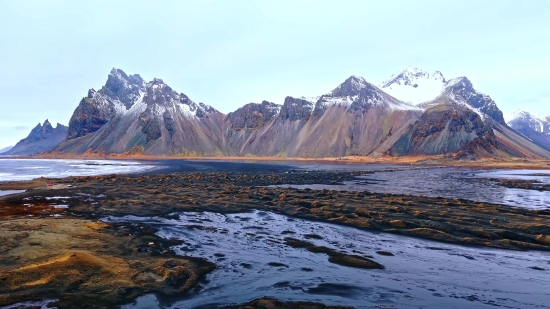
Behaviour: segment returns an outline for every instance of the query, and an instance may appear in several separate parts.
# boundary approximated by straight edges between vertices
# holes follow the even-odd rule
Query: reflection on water
[[[0,181],[16,181],[29,180],[41,177],[54,178],[60,178],[72,176],[85,176],[102,175],[118,173],[122,174],[129,173],[143,172],[155,168],[155,166],[132,161],[114,160],[87,160],[65,159],[21,159],[10,158],[6,159],[0,159]]]
[[[537,209],[550,209],[550,192],[524,189],[506,188],[484,178],[489,177],[496,178],[500,177],[504,178],[519,171],[499,171],[489,173],[477,170],[460,168],[436,168],[432,169],[403,170],[388,172],[380,171],[367,176],[361,176],[354,180],[344,182],[344,185],[281,185],[281,187],[361,191],[433,197],[456,198],[471,200],[478,202],[491,203]],[[519,177],[532,177],[524,175],[515,175]]]
[[[180,239],[184,243],[174,248],[178,254],[204,258],[216,263],[220,267],[207,277],[208,281],[199,292],[179,300],[160,298],[150,295],[139,298],[136,303],[122,308],[206,308],[233,303],[243,303],[259,297],[268,296],[286,300],[316,301],[334,305],[350,305],[359,308],[372,308],[378,306],[385,308],[491,308],[496,306],[508,308],[546,308],[550,302],[548,291],[550,284],[550,252],[520,252],[453,245],[395,235],[379,234],[343,226],[297,219],[262,211],[257,212],[226,215],[210,213],[182,213],[178,219],[125,217],[121,218],[110,217],[104,221],[145,221],[158,228],[160,237]],[[320,235],[323,239],[307,239],[313,243],[356,255],[369,256],[385,266],[386,270],[368,270],[345,267],[330,263],[325,255],[289,247],[283,244],[284,237],[303,239],[310,234]],[[380,250],[390,251],[396,256],[386,256],[375,254]]]
[[[0,196],[4,196],[14,194],[22,193],[26,191],[27,190],[0,190]]]
[[[518,179],[523,180],[533,180],[541,183],[550,184],[550,170],[498,170],[496,171],[486,172],[477,174],[477,177],[490,178]]]

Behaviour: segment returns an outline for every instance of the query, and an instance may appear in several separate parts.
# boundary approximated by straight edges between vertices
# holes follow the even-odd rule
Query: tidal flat
[[[515,207],[460,199],[368,192],[368,186],[362,191],[284,188],[277,185],[341,185],[346,182],[371,175],[373,171],[323,171],[287,170],[279,168],[266,170],[170,172],[141,175],[116,175],[72,177],[0,184],[0,190],[27,190],[0,198],[0,234],[5,245],[0,253],[0,307],[22,302],[54,299],[52,304],[60,308],[113,308],[130,302],[140,296],[155,293],[164,297],[189,297],[200,294],[209,286],[203,282],[223,264],[224,252],[215,258],[184,252],[185,241],[162,233],[162,227],[140,220],[129,220],[126,216],[180,221],[182,214],[209,213],[227,216],[261,211],[306,222],[321,222],[363,231],[408,237],[471,248],[543,252],[539,259],[526,259],[525,272],[534,272],[538,287],[548,284],[548,252],[550,248],[550,210]],[[384,272],[402,281],[399,272],[393,273],[386,266],[394,254],[399,254],[400,248],[360,250],[345,249],[338,245],[323,243],[323,233],[295,234],[290,230],[273,241],[273,245],[306,252],[335,266],[373,274]],[[234,304],[216,304],[217,307],[246,308],[275,308],[278,301],[271,299],[250,299]],[[483,296],[461,295],[474,306],[492,306],[491,302],[499,303],[498,299],[483,302]],[[299,305],[309,308],[324,308],[315,299],[323,301],[323,297],[314,297]],[[265,237],[258,228],[239,231],[243,237]],[[335,291],[342,288],[320,283],[316,287],[310,286],[304,289]],[[509,301],[499,300],[510,307],[521,308],[529,303],[516,302],[511,295]],[[272,259],[270,268],[287,269],[285,262]],[[199,220],[194,228],[202,232],[210,226]],[[341,293],[361,295],[360,291],[353,287]],[[395,308],[407,307],[407,298],[396,303]],[[534,299],[534,303],[544,309],[545,299]],[[298,301],[297,297],[288,297],[282,301]],[[292,290],[294,286],[288,282],[286,288]],[[534,292],[534,298],[545,297]],[[470,260],[464,256],[465,265]]]

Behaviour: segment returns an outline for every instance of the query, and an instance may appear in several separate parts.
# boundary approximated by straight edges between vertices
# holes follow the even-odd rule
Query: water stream
[[[179,219],[141,218],[132,216],[105,218],[107,222],[117,221],[146,222],[158,228],[160,237],[180,239],[185,243],[174,248],[178,254],[204,258],[216,263],[220,267],[209,275],[199,293],[189,294],[178,300],[147,295],[122,308],[205,308],[232,303],[243,303],[266,295],[285,300],[305,300],[337,305],[350,305],[360,309],[381,306],[392,308],[491,308],[499,306],[506,308],[550,308],[550,252],[523,252],[454,245],[396,235],[380,234],[339,225],[297,219],[262,211],[227,215],[212,213],[181,213]],[[289,247],[283,243],[283,238],[291,236],[354,255],[370,256],[387,268],[383,270],[368,270],[347,267],[329,263],[326,255]],[[377,255],[380,250],[391,252],[394,256]],[[323,239],[311,239],[313,233]]]
[[[485,178],[498,178],[530,180],[536,180],[543,183],[550,183],[550,171],[546,170],[540,171],[504,170],[492,171],[485,171],[463,168],[427,168],[393,171],[378,171],[367,176],[360,176],[353,180],[344,182],[343,185],[322,185],[318,184],[306,185],[281,185],[277,187],[309,188],[318,190],[322,189],[356,191],[363,191],[433,197],[442,197],[451,199],[458,198],[481,202],[537,209],[550,209],[550,191],[545,191],[510,188],[497,185],[494,181],[489,181]]]

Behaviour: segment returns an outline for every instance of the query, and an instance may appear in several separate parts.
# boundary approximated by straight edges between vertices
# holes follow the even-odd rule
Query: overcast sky
[[[466,1],[420,1],[343,1],[301,0],[283,1],[136,1],[0,1],[0,148],[26,137],[30,129],[47,118],[53,123],[67,124],[74,109],[90,88],[102,88],[112,67],[120,68],[129,74],[139,74],[145,79],[161,78],[175,90],[187,94],[193,101],[206,103],[226,113],[250,102],[270,101],[282,104],[285,96],[311,96],[326,93],[351,75],[360,75],[376,85],[410,65],[429,71],[440,70],[447,79],[466,75],[478,90],[491,96],[506,114],[520,108],[550,115],[550,1]]]

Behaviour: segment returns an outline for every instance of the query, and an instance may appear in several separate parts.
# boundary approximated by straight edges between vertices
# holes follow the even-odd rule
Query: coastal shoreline
[[[533,170],[542,169],[550,169],[550,158],[546,159],[516,158],[482,158],[478,160],[468,161],[462,161],[440,155],[432,155],[393,157],[393,156],[374,157],[364,156],[351,156],[320,158],[286,157],[268,156],[264,157],[256,156],[162,156],[115,154],[108,155],[95,153],[73,154],[59,154],[41,154],[30,156],[9,157],[14,159],[70,159],[93,160],[122,160],[146,162],[187,161],[239,162],[258,163],[281,163],[289,165],[296,164],[330,164],[357,165],[385,164],[392,165],[419,165],[434,166],[465,167],[479,169],[529,169]]]

